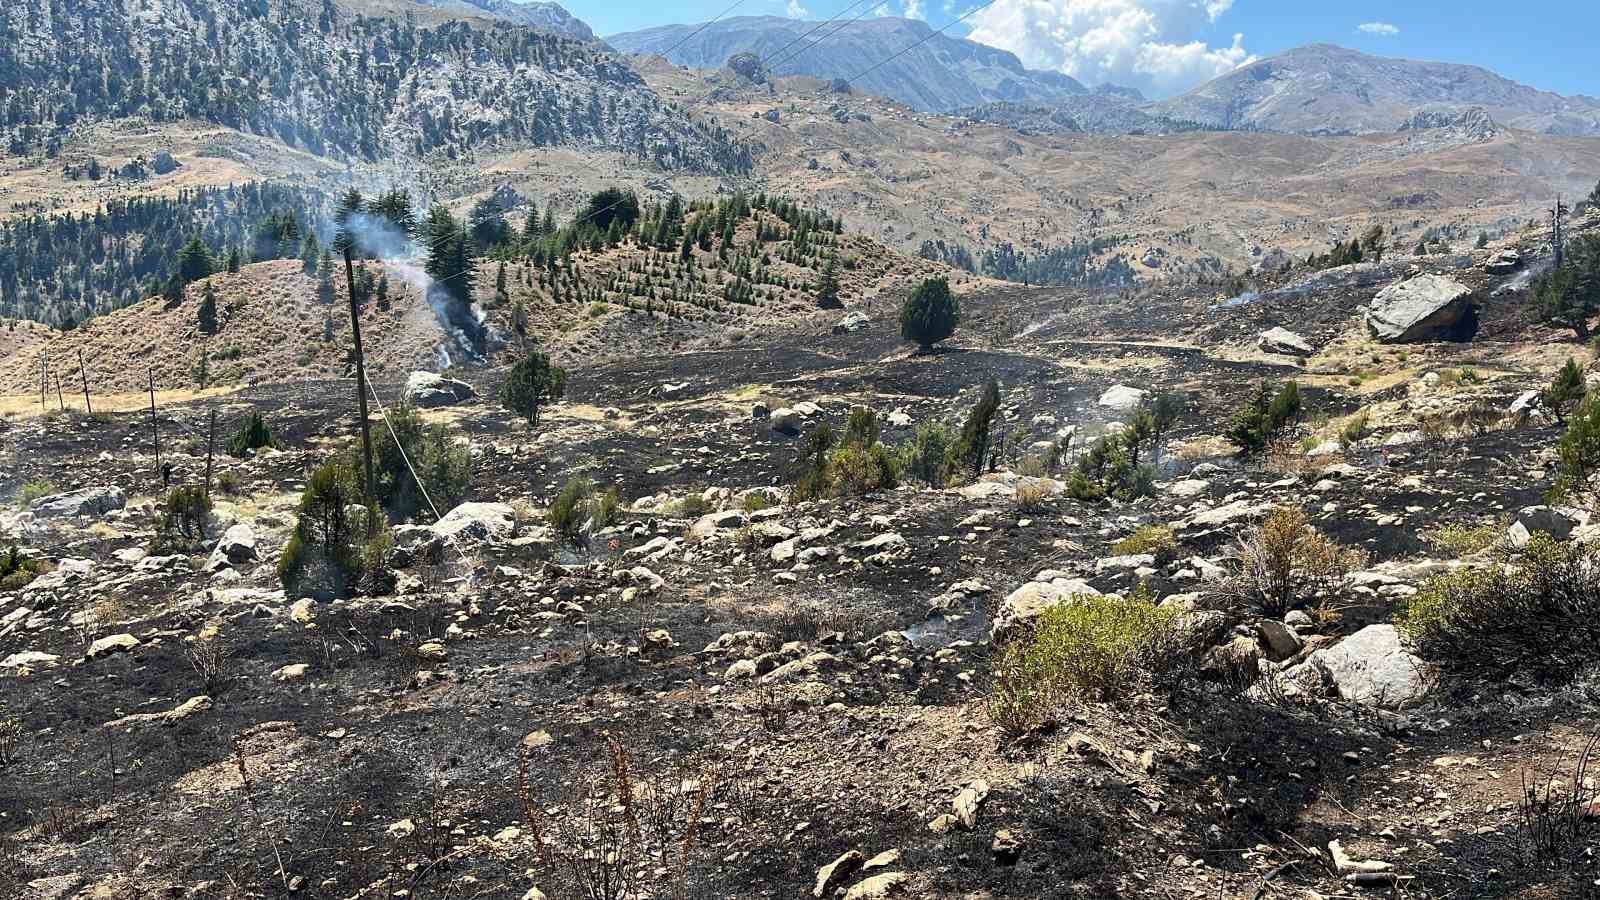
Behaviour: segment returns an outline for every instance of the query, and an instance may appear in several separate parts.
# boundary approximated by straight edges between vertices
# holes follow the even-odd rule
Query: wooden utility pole
[[[60,372],[55,372],[55,384],[57,389],[58,399],[58,409],[64,412],[64,396],[61,381]]]
[[[90,415],[93,413],[89,387],[87,379],[87,371],[81,346],[78,351],[80,362],[80,371],[82,378],[83,389],[86,408],[86,413]]]
[[[1563,259],[1563,217],[1568,210],[1558,194],[1555,206],[1552,210],[1552,223],[1554,255],[1554,267],[1560,269]]]
[[[216,411],[213,407],[209,413],[208,439],[206,465],[205,490],[208,500],[211,494],[213,467],[214,449],[216,429]]]
[[[47,411],[46,398],[46,393],[48,385],[47,364],[47,360],[42,352],[40,358],[41,373],[40,390],[40,395],[41,415]]]
[[[153,368],[149,366],[148,370],[151,420],[155,454],[155,461],[158,477],[160,477],[161,469],[161,448],[154,391]]]
[[[347,290],[355,355],[358,404],[363,454],[364,487],[367,499],[374,496],[374,480],[372,466],[372,447],[370,435],[370,424],[367,397],[368,388],[365,375],[363,346],[359,322],[359,314],[351,254],[351,241],[345,239],[342,243],[342,252],[347,278]]]

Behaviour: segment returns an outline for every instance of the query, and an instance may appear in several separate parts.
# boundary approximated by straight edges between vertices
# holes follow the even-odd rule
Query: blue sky
[[[1305,43],[1328,42],[1382,55],[1475,64],[1541,89],[1600,97],[1600,66],[1594,65],[1600,41],[1600,3],[1593,0],[1448,0],[1309,3],[1293,0],[998,0],[950,32],[960,34],[971,24],[974,38],[1015,52],[1031,66],[1061,70],[1091,84],[1106,81],[1135,85],[1153,96],[1179,92],[1250,58],[1267,56]],[[666,24],[704,21],[718,15],[735,0],[680,0],[671,4],[650,4],[632,0],[569,0],[564,5],[602,35]],[[892,14],[924,17],[937,28],[983,0],[865,0],[845,18],[876,5]],[[851,5],[852,0],[744,0],[729,15],[795,15],[820,21]]]

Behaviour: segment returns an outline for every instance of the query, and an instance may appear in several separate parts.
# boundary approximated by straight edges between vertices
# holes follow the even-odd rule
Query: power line
[[[941,34],[954,25],[964,21],[976,13],[993,5],[998,0],[988,0],[982,4],[968,11],[959,17],[947,23],[943,26],[897,52],[851,77],[847,81],[854,82],[905,53]]]

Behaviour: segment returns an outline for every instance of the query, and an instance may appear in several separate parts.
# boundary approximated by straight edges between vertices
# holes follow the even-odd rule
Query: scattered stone
[[[408,376],[404,390],[405,397],[413,405],[419,408],[438,408],[477,401],[477,394],[471,385],[432,372],[416,371]]]
[[[868,878],[852,887],[846,892],[844,900],[884,900],[905,890],[910,882],[909,876],[899,872],[888,872]]]
[[[1314,348],[1301,336],[1281,327],[1275,327],[1259,335],[1257,344],[1259,349],[1268,354],[1308,357],[1315,353]]]
[[[115,653],[129,652],[139,646],[141,642],[131,634],[122,633],[101,638],[91,643],[85,654],[87,659],[97,659]]]
[[[1368,626],[1330,647],[1313,652],[1306,662],[1325,672],[1341,698],[1362,704],[1390,708],[1402,708],[1423,699],[1431,687],[1432,673],[1426,663],[1404,649],[1396,627],[1387,623]]]
[[[1020,858],[1022,847],[1021,841],[1009,829],[1001,829],[996,832],[991,843],[991,850],[997,864],[1008,867],[1016,864]]]
[[[1106,390],[1097,401],[1099,406],[1119,412],[1131,412],[1139,407],[1148,395],[1147,391],[1120,384],[1117,384]]]
[[[818,871],[812,895],[816,898],[831,897],[834,888],[861,869],[865,861],[863,854],[857,850],[850,850],[823,867]]]

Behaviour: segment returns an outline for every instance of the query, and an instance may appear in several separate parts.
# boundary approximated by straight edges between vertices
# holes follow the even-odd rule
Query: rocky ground
[[[1532,852],[1521,808],[1525,785],[1555,778],[1576,791],[1573,760],[1594,734],[1600,701],[1591,682],[1557,692],[1440,682],[1396,640],[1391,616],[1430,574],[1480,560],[1439,538],[1446,525],[1513,537],[1545,529],[1582,541],[1599,531],[1582,511],[1543,508],[1557,425],[1520,409],[1550,374],[1526,327],[1483,328],[1475,342],[1380,345],[1368,336],[1360,308],[1404,271],[1321,275],[1297,294],[1228,306],[1194,289],[1148,299],[1037,289],[972,294],[961,332],[937,354],[911,356],[882,309],[853,331],[806,324],[766,330],[744,345],[574,365],[566,396],[534,434],[494,404],[496,371],[466,372],[482,401],[429,410],[472,443],[470,505],[398,529],[404,558],[395,595],[322,603],[283,594],[274,570],[308,471],[353,436],[349,380],[272,383],[159,409],[156,420],[177,483],[204,481],[207,418],[261,411],[284,447],[216,463],[217,513],[203,553],[151,555],[159,483],[148,412],[19,419],[5,425],[0,495],[47,495],[0,515],[0,530],[52,570],[0,598],[0,897],[837,897],[1597,897],[1595,828],[1584,856],[1558,867]],[[1197,666],[1178,686],[1111,704],[1071,704],[1044,730],[1010,741],[988,715],[993,632],[1069,591],[1131,592],[1140,585],[1195,623]],[[773,424],[841,423],[856,403],[879,410],[889,443],[907,440],[915,423],[963,416],[988,376],[1000,380],[1008,465],[978,481],[938,491],[911,483],[864,497],[795,504],[785,494],[799,437]],[[1363,556],[1357,571],[1320,607],[1274,619],[1205,602],[1244,531],[1277,506],[1299,507],[1323,533]],[[1129,389],[1171,392],[1185,401],[1153,498],[1101,505],[1067,499],[1058,480],[1020,476],[1020,448],[1069,436],[1074,448],[1121,421]],[[1258,379],[1301,378],[1307,411],[1296,442],[1244,463],[1216,437]],[[626,506],[617,524],[572,544],[545,527],[542,511],[573,474],[616,487]],[[1450,268],[1493,323],[1499,318],[1486,252]],[[1150,525],[1169,527],[1174,541],[1149,555],[1118,553],[1112,545]],[[1255,336],[1275,326],[1308,343],[1308,356],[1263,352]],[[607,860],[633,855],[644,883],[598,884]],[[1333,437],[1363,408],[1369,425],[1350,443]],[[1243,691],[1223,671],[1240,662],[1261,677]],[[386,400],[404,389],[388,377],[375,385]]]

